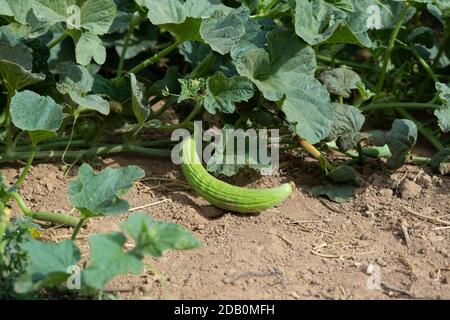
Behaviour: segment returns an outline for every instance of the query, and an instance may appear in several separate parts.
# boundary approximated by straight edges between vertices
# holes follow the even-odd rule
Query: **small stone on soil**
[[[423,188],[414,182],[409,180],[401,183],[399,189],[400,195],[402,199],[410,199],[419,196]]]

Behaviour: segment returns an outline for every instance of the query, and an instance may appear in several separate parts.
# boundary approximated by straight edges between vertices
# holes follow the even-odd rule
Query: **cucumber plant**
[[[313,195],[327,195],[333,201],[346,201],[363,181],[358,171],[368,158],[381,158],[388,170],[395,170],[405,164],[427,165],[440,174],[449,174],[450,88],[450,14],[446,0],[347,0],[343,1],[261,0],[0,0],[0,161],[2,168],[9,163],[26,162],[18,179],[7,184],[0,174],[0,238],[6,236],[20,213],[10,213],[11,202],[15,201],[28,220],[43,221],[74,228],[73,239],[89,218],[118,213],[126,207],[117,197],[143,173],[133,167],[96,174],[87,166],[81,166],[79,178],[70,185],[71,202],[80,214],[80,218],[51,212],[32,212],[19,194],[34,160],[54,160],[64,164],[68,171],[77,163],[94,163],[102,156],[123,153],[134,153],[146,157],[170,158],[173,142],[168,138],[172,129],[183,128],[192,131],[194,120],[203,121],[204,128],[280,129],[283,151],[304,151],[317,160],[317,164],[323,172],[323,184],[312,189]],[[199,166],[185,166],[186,177],[196,190],[215,205],[238,211],[263,209],[287,196],[290,190],[288,184],[269,192],[235,189],[216,180]],[[115,185],[110,194],[102,194],[107,199],[92,199],[86,196],[92,190],[86,181],[101,186],[104,180]],[[206,170],[216,175],[234,175],[242,166],[219,166],[208,163]],[[419,141],[438,152],[433,158],[414,154],[414,147]],[[79,261],[74,243],[69,241],[50,249],[71,251],[70,262]],[[249,204],[237,196],[231,205],[223,199],[237,192],[256,194]],[[47,282],[47,277],[37,284],[22,278],[22,288],[35,289]],[[109,238],[118,251],[124,234],[131,235],[125,228],[122,233]],[[46,245],[32,240],[27,251],[49,250]],[[331,162],[330,151],[339,153],[345,160]],[[204,187],[196,177],[201,177],[212,183],[213,190]],[[115,177],[122,175],[129,177],[116,185]],[[141,253],[125,253],[127,258],[141,257]],[[0,240],[0,250],[5,253],[6,242]],[[137,270],[137,259],[130,270]]]

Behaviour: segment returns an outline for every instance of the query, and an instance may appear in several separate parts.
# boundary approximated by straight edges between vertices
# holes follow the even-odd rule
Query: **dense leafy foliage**
[[[151,136],[169,136],[172,129],[194,130],[194,120],[201,120],[205,129],[280,129],[282,150],[289,152],[302,148],[317,160],[324,173],[323,184],[312,189],[314,195],[325,195],[337,202],[346,201],[363,182],[357,171],[367,157],[384,159],[387,170],[395,170],[407,163],[427,165],[440,174],[449,174],[450,90],[450,8],[447,0],[164,0],[0,0],[0,163],[27,160],[21,175],[9,186],[0,174],[0,263],[9,264],[17,292],[29,292],[59,286],[68,278],[67,267],[79,263],[80,253],[73,240],[56,243],[11,237],[11,230],[29,230],[10,219],[9,202],[14,199],[27,217],[75,227],[74,238],[87,219],[126,213],[129,207],[122,197],[144,173],[137,167],[104,170],[97,174],[89,164],[82,165],[68,192],[72,204],[80,213],[80,219],[51,213],[31,212],[18,193],[35,158],[94,163],[100,155],[131,152],[154,157],[170,157],[171,143],[168,139],[152,141]],[[147,255],[158,257],[167,249],[185,249],[197,247],[199,243],[181,226],[153,221],[150,217],[138,213],[122,225],[122,232],[90,236],[91,258],[81,275],[87,291],[101,289],[114,275],[142,271],[142,258]],[[235,175],[244,165],[216,163],[217,150],[206,167],[215,174]],[[433,158],[418,157],[412,152],[417,142],[437,150]],[[346,160],[332,161],[331,151],[347,156]],[[256,158],[249,166],[257,171],[265,168]],[[126,237],[134,238],[134,249],[125,249]],[[23,242],[13,255],[11,248]],[[22,265],[23,252],[29,263]]]

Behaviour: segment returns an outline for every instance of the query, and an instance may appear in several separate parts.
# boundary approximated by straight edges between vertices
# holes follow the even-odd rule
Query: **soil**
[[[148,259],[144,274],[119,277],[109,285],[108,291],[121,298],[146,299],[416,299],[450,299],[450,228],[425,219],[416,214],[450,220],[450,178],[434,176],[425,168],[406,166],[393,173],[384,169],[381,163],[372,161],[359,168],[366,184],[358,190],[355,198],[343,205],[310,196],[310,188],[323,182],[317,163],[309,159],[291,158],[289,165],[277,176],[261,177],[247,171],[230,180],[234,183],[254,187],[274,186],[286,181],[294,181],[298,188],[287,201],[276,208],[255,215],[240,215],[226,212],[211,206],[199,197],[187,186],[179,168],[168,161],[127,155],[103,159],[101,168],[135,164],[143,168],[150,179],[140,182],[126,197],[133,207],[154,204],[142,210],[157,219],[180,223],[192,231],[203,243],[203,248],[191,251],[167,253],[162,259]],[[73,176],[65,177],[59,165],[38,162],[33,168],[21,192],[32,209],[77,213],[72,211],[66,193],[67,186]],[[119,222],[125,220],[126,216],[93,220],[80,234],[78,244],[86,257],[88,250],[87,235],[115,230]],[[71,230],[48,228],[43,231],[43,238],[55,241],[70,237]],[[9,181],[18,176],[20,167],[1,168]],[[380,277],[370,275],[367,269],[378,269]],[[17,214],[19,208],[12,207]]]

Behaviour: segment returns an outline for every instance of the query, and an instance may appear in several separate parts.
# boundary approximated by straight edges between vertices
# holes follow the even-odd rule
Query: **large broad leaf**
[[[132,99],[132,106],[133,112],[138,121],[139,124],[144,124],[150,114],[151,110],[145,95],[145,86],[140,82],[139,82],[134,74],[130,74],[131,81]]]
[[[306,1],[304,0],[296,0],[295,19],[295,27],[297,34],[309,44],[314,45],[323,42],[331,37],[337,29],[341,23],[345,21],[347,14],[336,6],[323,0]]]
[[[330,1],[322,0],[312,1],[296,0],[295,25],[297,34],[305,40],[308,44],[313,45],[325,42],[332,43],[348,43],[371,47],[372,42],[367,33],[371,29],[386,29],[393,28],[405,6],[405,1],[386,0],[381,3],[377,0],[358,0]],[[406,22],[413,16],[415,9],[411,6],[405,14],[404,21]]]
[[[144,5],[149,9],[148,16],[152,23],[158,25],[177,24],[181,24],[186,21],[187,18],[202,18],[211,17],[217,11],[231,10],[222,4],[220,0],[165,0],[164,3],[159,0],[146,0]]]
[[[246,29],[245,22],[249,19],[250,13],[247,7],[243,6],[242,9],[232,10],[234,11],[226,10],[218,12],[211,17],[202,22],[200,30],[200,35],[205,42],[210,45],[212,49],[224,55],[230,52],[239,42],[246,33]]]
[[[108,32],[113,22],[117,12],[117,8],[114,0],[36,0],[33,10],[38,20],[45,22],[51,25],[61,22],[65,22],[70,30],[69,35],[74,39],[76,46],[76,58],[78,63],[82,65],[88,65],[93,58],[97,64],[102,65],[106,59],[106,50],[99,36]]]
[[[27,21],[27,16],[32,7],[34,0],[0,0],[0,15],[9,16],[14,17],[16,21],[22,23],[20,24],[25,24]]]
[[[124,245],[126,242],[126,237],[120,233],[115,232],[104,235],[96,235],[89,237],[90,249],[90,260],[82,275],[83,284],[90,288],[101,289],[114,277],[118,275],[131,273],[138,274],[142,271],[142,263],[140,258],[132,254],[127,253],[124,249]]]
[[[45,75],[41,74],[35,74],[27,70],[21,66],[15,63],[8,61],[4,60],[0,60],[0,79],[6,82],[10,87],[12,91],[18,91],[26,87],[37,83],[45,80]]]
[[[17,128],[27,131],[35,144],[56,134],[56,132],[61,126],[64,116],[61,106],[56,103],[51,97],[43,97],[31,91],[23,91],[15,95],[12,100],[10,110],[12,121]]]
[[[331,133],[327,139],[331,141],[336,140],[336,143],[341,151],[345,152],[353,148],[359,141],[360,136],[360,132],[365,122],[365,118],[360,111],[356,108],[352,106],[337,103],[333,103],[333,119],[334,117]]]
[[[434,113],[438,120],[439,125],[443,132],[450,132],[450,86],[443,83],[436,83],[436,89],[438,90],[439,96],[443,104],[437,109]]]
[[[341,96],[345,98],[349,98],[352,91],[353,90],[360,88],[363,83],[362,80],[358,74],[352,70],[344,68],[338,68],[333,70],[325,71],[320,74],[319,78],[328,90],[332,93]]]
[[[61,22],[68,22],[69,27],[86,30],[95,34],[100,35],[107,33],[113,22],[116,15],[117,9],[114,0],[36,0],[33,6],[33,10],[37,18],[41,21],[45,21],[54,24]],[[79,8],[77,12],[77,7]]]
[[[25,87],[39,82],[45,80],[45,75],[32,73],[33,63],[33,54],[32,50],[22,43],[11,34],[7,30],[3,28],[0,33],[0,80],[5,81],[12,91],[19,91]]]
[[[28,263],[25,272],[15,284],[15,290],[19,293],[25,293],[44,288],[60,286],[70,277],[69,268],[76,266],[80,258],[80,253],[73,241],[65,240],[57,244],[44,242],[35,240],[31,240],[21,246],[28,254]]]
[[[158,222],[144,213],[137,213],[130,217],[127,222],[121,224],[122,230],[134,239],[135,243],[134,253],[140,256],[149,255],[155,257],[161,257],[166,250],[186,250],[200,247],[201,243],[187,229],[180,225],[168,222]]]
[[[108,168],[96,174],[92,167],[84,163],[80,168],[76,180],[70,183],[68,191],[72,205],[78,209],[84,217],[95,216],[99,216],[116,215],[125,213],[129,210],[129,206],[128,202],[120,198],[132,187],[135,181],[145,176],[145,172],[136,166],[130,166],[116,169]]]
[[[252,82],[245,77],[236,77],[228,78],[219,72],[207,79],[207,89],[205,99],[205,109],[212,114],[214,114],[218,111],[226,113],[233,113],[235,109],[235,103],[238,102],[247,101],[253,97],[254,93],[254,88]]]
[[[81,10],[81,27],[95,34],[100,35],[107,34],[113,22],[117,12],[117,8],[114,0],[86,0],[82,1]]]
[[[109,103],[101,97],[97,95],[87,94],[92,90],[94,82],[94,78],[85,67],[71,63],[63,63],[57,67],[57,72],[60,76],[60,80],[57,84],[58,91],[62,94],[67,94],[78,107],[78,111],[89,110],[94,110],[104,115],[108,115],[110,111]]]
[[[263,49],[252,50],[242,54],[235,62],[238,72],[252,80],[268,100],[279,101],[285,98],[282,109],[290,123],[295,124],[297,134],[312,143],[316,143],[326,138],[330,133],[333,118],[329,93],[315,77],[316,63],[314,50],[310,47],[305,45],[289,32],[279,29],[269,33],[269,53]]]

